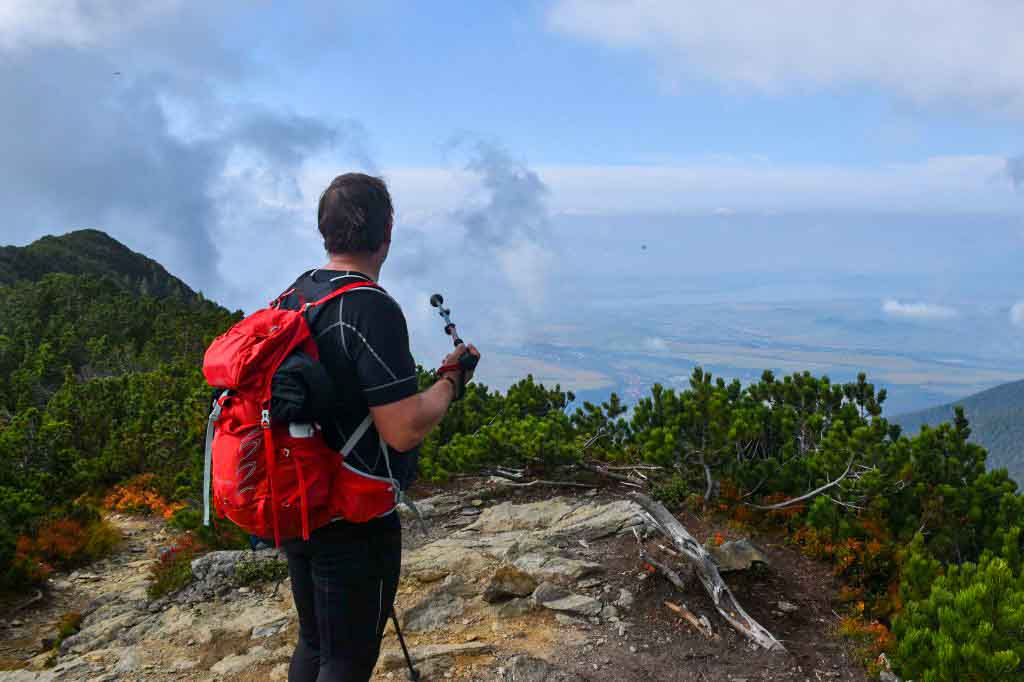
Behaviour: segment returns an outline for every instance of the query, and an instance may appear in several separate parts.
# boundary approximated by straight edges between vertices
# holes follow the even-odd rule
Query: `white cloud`
[[[1012,324],[1019,327],[1024,327],[1024,301],[1021,301],[1012,306],[1010,313],[1010,319]]]
[[[891,316],[918,319],[950,319],[958,316],[958,311],[951,307],[924,302],[901,302],[894,299],[890,299],[883,302],[882,309],[884,313]]]
[[[0,6],[0,48],[11,49],[29,48],[51,45],[66,45],[76,47],[100,45],[115,35],[128,32],[153,19],[170,14],[182,4],[180,0],[149,0],[139,3],[107,0],[6,0]]]
[[[671,166],[644,165],[538,166],[535,171],[550,191],[548,203],[553,213],[577,215],[603,215],[623,213],[672,213],[713,214],[839,209],[858,211],[912,211],[945,213],[1019,211],[1020,195],[1012,191],[1004,156],[937,156],[914,163],[887,164],[859,169],[835,165],[783,164],[756,161],[703,159]],[[457,209],[465,198],[481,191],[479,177],[460,169],[420,167],[383,170],[396,198],[399,220],[414,218],[419,221]],[[326,166],[311,168],[303,183],[318,190],[331,176]]]
[[[669,350],[669,344],[664,338],[658,337],[648,337],[643,341],[643,346],[646,350],[656,352],[663,352]]]
[[[611,46],[650,53],[669,81],[695,77],[770,92],[839,85],[877,85],[917,102],[948,101],[968,104],[1024,116],[1024,41],[1020,40],[1020,28],[1024,23],[1024,3],[995,0],[913,0],[848,2],[839,0],[761,2],[757,0],[722,3],[679,2],[675,0],[637,0],[613,2],[602,0],[558,0],[548,14],[549,25],[555,30]]]

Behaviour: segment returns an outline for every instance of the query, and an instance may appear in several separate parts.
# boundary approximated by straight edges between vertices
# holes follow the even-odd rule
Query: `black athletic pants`
[[[299,619],[299,641],[290,663],[288,682],[367,682],[378,660],[382,635],[392,609],[399,579],[401,556],[401,531],[396,528],[369,532],[354,531],[351,523],[335,522],[314,531],[308,541],[290,541],[282,544],[287,556],[293,595]]]

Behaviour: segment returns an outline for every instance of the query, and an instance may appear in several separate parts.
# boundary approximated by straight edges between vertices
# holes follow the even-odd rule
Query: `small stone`
[[[478,498],[471,501],[471,505],[474,507],[481,507],[483,504],[483,500]]]
[[[795,612],[799,610],[798,606],[792,603],[785,601],[780,601],[776,603],[779,610],[784,613],[791,613]]]
[[[490,582],[483,595],[485,601],[492,603],[513,597],[524,597],[532,594],[537,587],[537,580],[527,573],[513,566],[506,565],[498,568],[492,577]]]
[[[628,609],[633,606],[635,599],[632,592],[624,588],[620,588],[618,598],[614,601],[615,606],[624,609]]]
[[[500,618],[505,618],[518,617],[526,614],[533,608],[533,604],[528,598],[516,598],[499,605],[496,615]]]
[[[570,593],[567,588],[547,582],[543,582],[534,590],[532,598],[536,604],[543,604],[549,601],[554,601],[568,596]]]
[[[629,648],[630,652],[634,654],[637,653],[637,649],[636,647],[631,645]]]

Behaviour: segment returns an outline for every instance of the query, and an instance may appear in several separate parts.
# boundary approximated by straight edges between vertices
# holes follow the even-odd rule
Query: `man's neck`
[[[376,258],[369,254],[365,256],[354,254],[330,254],[328,262],[322,269],[341,271],[355,271],[366,275],[376,282],[379,278],[381,264],[376,262]]]

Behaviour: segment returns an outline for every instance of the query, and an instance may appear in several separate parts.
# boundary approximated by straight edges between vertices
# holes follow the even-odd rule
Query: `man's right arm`
[[[441,379],[426,390],[398,401],[370,408],[377,431],[389,446],[399,451],[406,451],[417,447],[443,418],[455,396],[456,387],[459,381],[454,372],[448,374],[452,380]],[[479,356],[478,352],[472,345],[467,348],[461,346],[444,359],[443,365],[456,364],[463,352],[469,352]],[[463,380],[467,383],[473,375],[470,371]]]

